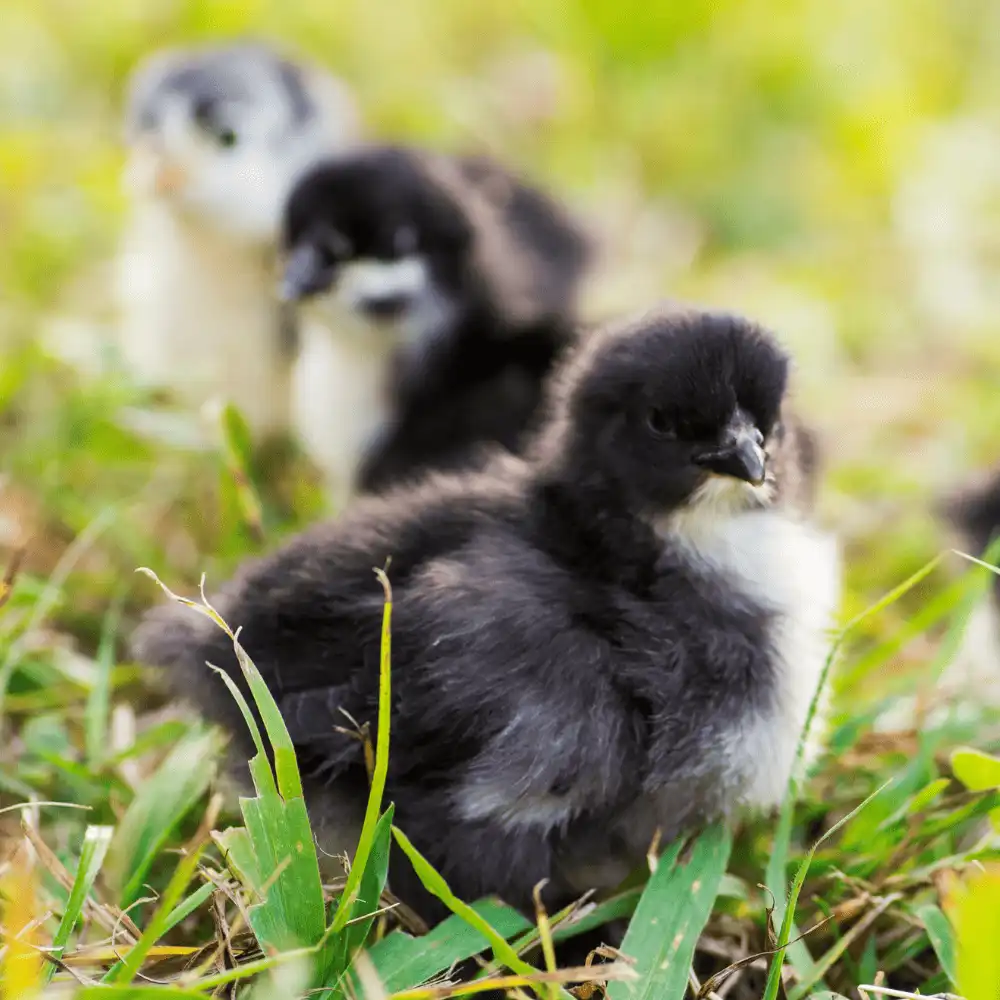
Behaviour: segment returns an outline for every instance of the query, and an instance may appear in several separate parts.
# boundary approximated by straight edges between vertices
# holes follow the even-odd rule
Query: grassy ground
[[[264,506],[261,532],[246,515],[224,448],[200,454],[142,441],[122,423],[122,407],[145,404],[128,386],[79,376],[43,347],[80,327],[112,323],[105,271],[122,218],[118,107],[127,70],[141,53],[166,42],[246,32],[276,38],[339,69],[357,89],[372,126],[397,137],[493,152],[565,194],[609,247],[601,276],[589,291],[593,314],[640,307],[665,294],[744,311],[774,326],[797,353],[800,407],[822,430],[827,461],[822,515],[842,533],[848,574],[843,623],[855,620],[953,543],[934,516],[932,503],[970,471],[996,459],[1000,421],[1000,118],[1000,9],[985,0],[848,2],[736,0],[624,7],[616,2],[472,4],[460,0],[104,5],[6,0],[0,37],[0,344],[0,552],[29,545],[0,618],[0,807],[31,800],[77,804],[0,813],[10,850],[0,851],[7,995],[20,996],[15,929],[38,918],[37,942],[67,946],[56,980],[170,981],[205,996],[260,953],[317,943],[325,927],[364,914],[349,902],[325,912],[306,864],[280,870],[277,897],[313,900],[295,913],[243,912],[258,880],[254,837],[215,843],[205,833],[245,822],[228,799],[213,811],[218,739],[119,657],[122,636],[159,591],[133,569],[149,565],[174,589],[190,594],[203,571],[217,584],[243,556],[266,546],[323,510],[310,470],[294,462],[278,477],[251,468]],[[885,698],[914,687],[940,667],[976,578],[958,557],[946,557],[901,596],[854,623],[833,678],[838,712],[832,749],[777,829],[770,819],[743,831],[732,848],[717,830],[696,844],[687,863],[661,862],[629,933],[642,975],[671,966],[643,996],[679,996],[692,965],[699,981],[769,946],[766,880],[778,899],[811,845],[891,778],[894,783],[818,848],[794,916],[800,934],[826,920],[788,953],[786,990],[794,1000],[827,987],[847,994],[882,973],[895,988],[976,992],[975,949],[958,950],[941,905],[968,910],[963,935],[988,926],[951,882],[996,857],[990,763],[954,749],[1000,747],[997,717],[968,703],[906,732],[880,735],[870,723]],[[412,944],[410,977],[399,971],[399,931],[375,947],[372,961],[391,990],[413,987],[485,942],[457,918],[444,944]],[[314,964],[330,982],[364,936],[365,922],[330,932]],[[761,995],[768,959],[756,959],[713,988],[736,997]],[[372,833],[370,863],[354,867],[371,897],[389,835],[388,821]],[[512,940],[526,929],[510,912],[482,910]],[[16,883],[26,856],[34,856],[37,894]],[[284,962],[273,996],[301,988]],[[625,914],[635,907],[638,888],[612,904]],[[662,914],[674,914],[676,935],[654,929]],[[262,812],[278,807],[263,775]]]

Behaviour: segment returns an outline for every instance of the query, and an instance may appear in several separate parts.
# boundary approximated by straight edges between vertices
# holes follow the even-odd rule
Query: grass
[[[106,8],[9,0],[0,44],[0,282],[0,562],[13,566],[0,592],[0,989],[5,998],[79,990],[94,997],[256,995],[446,996],[442,978],[452,964],[479,955],[484,975],[544,997],[589,991],[551,972],[549,945],[611,917],[631,921],[610,996],[758,998],[854,995],[863,987],[995,997],[998,834],[1000,718],[984,704],[944,704],[910,731],[881,732],[878,713],[943,670],[990,572],[949,552],[955,543],[933,514],[936,498],[997,455],[1000,267],[995,253],[1000,207],[988,138],[998,80],[996,7],[985,0],[821,3],[730,0],[623,9],[611,0],[470,5],[459,0],[349,0],[336,4],[188,0]],[[654,871],[610,899],[530,921],[492,900],[456,900],[438,874],[422,867],[425,883],[455,914],[428,935],[405,925],[384,890],[391,838],[407,848],[376,780],[392,734],[378,726],[372,794],[361,843],[344,878],[322,885],[290,750],[272,713],[251,766],[257,795],[235,804],[224,790],[220,736],[163,695],[155,679],[122,659],[122,638],[160,591],[133,571],[147,565],[179,592],[194,592],[203,573],[216,585],[241,561],[318,516],[325,507],[313,473],[296,454],[253,455],[233,411],[222,412],[216,446],[203,451],[141,437],[122,416],[151,403],[115,377],[81,375],[59,358],[67,328],[101,332],[112,320],[105,271],[120,225],[118,110],[124,76],[137,56],[159,44],[246,31],[277,38],[338,68],[353,82],[374,128],[414,141],[491,150],[562,191],[610,247],[606,269],[589,290],[593,313],[616,312],[667,294],[746,311],[779,329],[798,358],[798,404],[824,435],[823,518],[842,534],[847,571],[843,634],[830,679],[834,709],[828,750],[776,816],[665,848]],[[277,749],[271,772],[264,740]]]

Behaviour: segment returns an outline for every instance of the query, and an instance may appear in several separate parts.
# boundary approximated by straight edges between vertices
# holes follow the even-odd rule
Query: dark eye
[[[653,407],[648,410],[646,419],[648,426],[653,433],[660,437],[672,438],[676,436],[674,427],[668,415],[665,410],[659,407]]]
[[[218,101],[210,97],[200,97],[195,100],[192,107],[193,120],[223,148],[230,148],[236,144],[237,140],[236,132],[226,124]]]

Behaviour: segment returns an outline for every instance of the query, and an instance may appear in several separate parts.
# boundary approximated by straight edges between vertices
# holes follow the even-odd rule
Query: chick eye
[[[676,433],[672,423],[668,415],[665,410],[659,407],[652,407],[647,412],[646,420],[649,428],[654,434],[660,437],[671,438],[676,437]]]
[[[220,146],[224,148],[231,148],[237,144],[237,136],[234,130],[227,127],[220,127],[216,133],[216,138]]]

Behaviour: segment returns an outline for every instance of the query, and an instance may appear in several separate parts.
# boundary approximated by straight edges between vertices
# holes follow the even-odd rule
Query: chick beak
[[[154,168],[152,184],[154,192],[161,196],[167,196],[175,194],[184,188],[187,182],[187,174],[182,167],[168,159],[161,159]]]
[[[764,484],[766,472],[766,455],[762,445],[762,435],[747,415],[738,409],[735,415],[721,435],[718,447],[695,456],[696,463],[712,473],[736,478],[756,486]]]
[[[169,157],[155,144],[147,142],[135,149],[128,168],[128,179],[132,188],[159,197],[171,196],[182,190],[187,183],[188,177],[184,168]]]
[[[279,289],[279,298],[285,302],[296,302],[324,290],[330,286],[333,274],[325,264],[317,248],[312,243],[304,243],[295,247],[287,257],[283,275]]]

